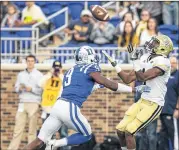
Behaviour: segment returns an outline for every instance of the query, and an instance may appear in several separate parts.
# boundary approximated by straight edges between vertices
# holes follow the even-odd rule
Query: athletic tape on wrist
[[[118,87],[117,91],[121,92],[125,92],[132,93],[132,87],[119,83],[118,82]]]
[[[121,72],[122,69],[117,65],[114,67],[117,73]]]

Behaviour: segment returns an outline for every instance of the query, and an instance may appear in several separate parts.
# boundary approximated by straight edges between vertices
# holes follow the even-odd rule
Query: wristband
[[[132,93],[132,87],[119,83],[118,82],[118,87],[117,91],[121,92],[125,92]]]
[[[117,73],[121,72],[122,69],[117,65],[114,67]]]

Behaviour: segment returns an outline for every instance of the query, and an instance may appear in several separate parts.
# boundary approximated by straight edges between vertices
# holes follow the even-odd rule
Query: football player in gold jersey
[[[144,82],[144,84],[150,87],[151,91],[147,93],[145,92],[142,93],[141,98],[138,102],[133,104],[126,112],[124,117],[121,121],[116,127],[120,142],[122,150],[135,150],[136,147],[135,142],[134,134],[144,128],[159,116],[164,105],[164,99],[167,89],[166,85],[170,76],[171,65],[169,60],[167,57],[169,53],[173,50],[173,44],[171,40],[168,36],[164,35],[159,35],[155,37],[152,37],[150,41],[147,41],[144,47],[149,53],[142,55],[140,59],[138,57],[139,52],[130,45],[127,48],[131,58],[133,61],[133,71],[127,73],[120,68],[115,60],[109,59],[112,65],[115,69],[118,75],[123,81],[125,83],[130,83],[136,80]]]

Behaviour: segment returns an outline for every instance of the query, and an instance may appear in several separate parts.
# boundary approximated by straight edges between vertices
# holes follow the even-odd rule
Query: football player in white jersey
[[[143,55],[139,60],[138,58],[139,54],[137,50],[132,47],[134,46],[130,45],[127,48],[131,58],[133,61],[133,71],[127,73],[120,68],[117,64],[115,60],[109,59],[112,65],[117,72],[118,76],[122,79],[124,83],[130,83],[136,80],[142,81],[151,88],[151,91],[147,93],[145,92],[142,93],[141,98],[138,102],[133,104],[126,112],[124,117],[121,121],[116,127],[120,142],[122,150],[135,150],[136,147],[135,142],[134,134],[144,128],[159,116],[164,105],[164,99],[167,89],[166,85],[170,76],[171,65],[169,60],[167,57],[169,53],[173,50],[173,44],[171,40],[168,36],[164,35],[159,35],[151,38],[151,40],[146,42],[144,48],[149,52]]]

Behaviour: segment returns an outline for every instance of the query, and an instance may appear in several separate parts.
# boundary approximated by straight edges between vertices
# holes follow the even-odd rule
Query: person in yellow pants
[[[134,134],[144,128],[148,125],[160,115],[163,105],[164,107],[165,97],[164,99],[167,89],[166,84],[170,76],[171,69],[171,65],[169,60],[167,57],[173,49],[173,44],[171,40],[168,36],[164,35],[160,35],[151,38],[151,40],[146,42],[144,48],[149,53],[142,55],[139,60],[140,52],[136,48],[135,50],[131,44],[127,48],[131,58],[133,61],[133,68],[134,70],[129,73],[127,73],[120,68],[115,60],[109,59],[112,65],[115,69],[119,77],[127,84],[132,82],[136,80],[144,82],[144,84],[151,88],[151,91],[147,93],[145,92],[142,93],[141,98],[138,102],[133,104],[126,112],[124,117],[120,123],[116,126],[117,132],[121,146],[121,150],[135,150],[136,146]]]

